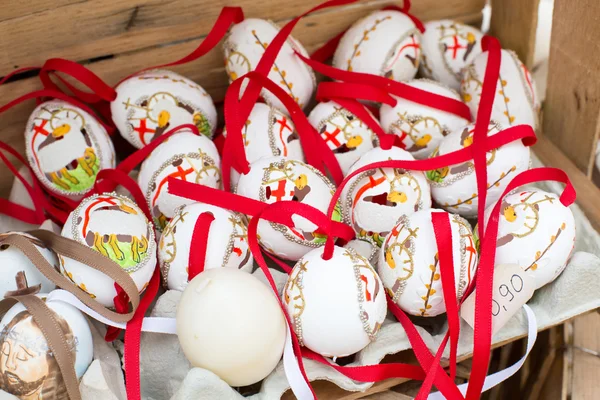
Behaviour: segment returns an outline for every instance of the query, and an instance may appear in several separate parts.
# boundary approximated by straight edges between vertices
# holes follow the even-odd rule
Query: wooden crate
[[[207,33],[222,7],[226,5],[242,5],[247,17],[267,18],[282,24],[323,0],[178,0],[166,2],[161,0],[40,0],[33,2],[18,0],[4,0],[0,20],[0,77],[21,67],[41,65],[48,57],[64,57],[83,63],[109,83],[114,84],[121,78],[150,65],[156,65],[178,59],[193,49]],[[534,151],[544,164],[564,169],[569,174],[578,192],[578,202],[595,227],[600,229],[600,191],[591,181],[593,155],[600,128],[600,55],[600,32],[595,23],[600,13],[600,4],[595,0],[579,0],[576,6],[566,0],[556,0],[550,57],[549,80],[543,118],[542,131]],[[515,50],[528,66],[532,67],[539,0],[492,0],[491,32],[501,40],[503,47]],[[294,36],[303,43],[310,52],[368,12],[400,1],[372,0],[315,13],[303,19],[294,30]],[[448,18],[476,24],[480,21],[486,0],[413,0],[412,12],[424,21],[435,19]],[[172,69],[200,83],[216,100],[222,100],[228,83],[219,48],[199,60]],[[29,102],[2,115],[2,139],[23,153],[25,123],[35,104]],[[315,387],[322,399],[354,399],[385,390],[404,381],[397,379],[378,383],[367,393],[347,393],[328,382],[316,382]],[[0,104],[5,104],[16,96],[40,88],[38,78],[24,77],[0,87]],[[0,176],[0,193],[6,198],[12,183],[12,175],[3,172]],[[406,398],[396,392],[388,392],[384,398]],[[396,362],[406,355],[396,356]]]

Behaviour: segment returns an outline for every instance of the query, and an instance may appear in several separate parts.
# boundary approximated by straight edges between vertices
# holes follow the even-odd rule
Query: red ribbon
[[[198,216],[198,218],[195,223],[191,241],[188,266],[188,281],[191,281],[195,276],[204,271],[210,229],[211,225],[215,218],[213,214],[209,212],[204,212]]]
[[[260,85],[280,99],[288,111],[299,135],[307,163],[318,169],[321,173],[325,174],[327,169],[337,183],[343,179],[343,175],[334,154],[329,149],[316,130],[309,122],[305,115],[296,102],[279,86],[265,76],[255,71],[251,71],[233,82],[227,92],[225,99],[224,110],[226,118],[227,137],[225,141],[225,151],[223,152],[222,167],[223,185],[226,191],[230,186],[230,169],[232,165],[239,173],[248,174],[250,166],[246,157],[242,130],[245,120],[240,118],[240,103],[239,99],[242,83],[247,79]]]
[[[58,58],[54,58],[46,61],[40,72],[40,78],[45,88],[60,89],[50,78],[51,73],[59,79],[78,99],[90,103],[112,102],[116,97],[116,91],[90,70],[82,65],[69,60]],[[224,7],[209,33],[196,49],[181,59],[168,63],[143,69],[122,79],[115,87],[125,80],[144,71],[170,67],[191,62],[203,56],[215,47],[224,36],[232,24],[241,22],[244,18],[243,12],[240,7]],[[55,72],[60,72],[72,77],[90,89],[92,93],[79,90]]]

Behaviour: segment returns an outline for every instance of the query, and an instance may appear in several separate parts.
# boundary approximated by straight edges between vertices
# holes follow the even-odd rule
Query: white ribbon
[[[70,304],[91,317],[107,325],[123,329],[127,328],[125,323],[116,323],[104,317],[87,306],[71,293],[62,289],[58,289],[51,292],[47,297],[47,301],[61,301]],[[176,334],[176,322],[175,318],[151,317],[144,317],[141,331],[170,334]]]
[[[293,350],[290,328],[286,321],[287,329],[283,358],[284,370],[292,391],[298,400],[313,400],[313,395],[300,370],[299,364]],[[484,392],[501,383],[515,374],[523,365],[537,339],[537,321],[533,312],[529,306],[524,305],[528,323],[528,336],[526,353],[520,360],[511,366],[486,377],[483,387]],[[67,291],[59,289],[51,292],[48,296],[46,301],[61,301],[72,305],[91,317],[105,324],[123,329],[125,329],[126,324],[111,321],[96,312],[84,304],[75,296]],[[176,334],[176,318],[145,317],[142,326],[142,331],[149,332],[171,334]],[[446,399],[439,391],[428,395],[428,400],[441,400]],[[462,394],[466,394],[468,382],[457,386]]]
[[[487,376],[484,382],[482,391],[484,392],[496,386],[512,376],[522,367],[530,352],[534,345],[537,338],[537,321],[533,312],[529,306],[525,304],[523,307],[526,313],[528,324],[528,330],[527,347],[526,352],[520,360],[508,368]],[[428,395],[428,400],[442,400],[446,398],[440,392],[436,392]],[[463,395],[465,395],[468,387],[468,382],[465,383],[458,386],[458,388]]]
[[[291,338],[291,332],[286,320],[287,330],[286,339],[283,356],[284,371],[291,389],[298,400],[313,400],[314,398],[311,389],[305,381],[300,369],[298,361],[295,355]]]

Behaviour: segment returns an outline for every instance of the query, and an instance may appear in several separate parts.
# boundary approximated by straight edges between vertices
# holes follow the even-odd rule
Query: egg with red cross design
[[[253,108],[242,130],[245,152],[247,160],[250,164],[259,159],[265,157],[283,156],[295,160],[304,161],[304,155],[299,135],[291,119],[276,108],[263,103],[256,103]],[[240,175],[233,167],[231,170],[231,185],[233,189],[238,181]],[[227,136],[227,131],[225,128],[222,135]]]
[[[506,126],[525,124],[538,128],[538,116],[540,109],[540,100],[537,94],[536,86],[532,76],[527,68],[513,51],[502,49],[501,54],[500,69],[495,94],[491,118]],[[470,109],[472,117],[476,117],[480,102],[484,76],[488,61],[489,52],[485,51],[478,55],[471,64],[464,68],[461,83],[461,92],[463,99]]]
[[[157,262],[155,233],[152,224],[138,205],[127,197],[110,192],[85,198],[69,216],[62,230],[61,235],[85,245],[117,263],[133,280],[140,293],[145,290],[153,274]],[[113,280],[103,273],[73,258],[59,255],[60,272],[82,290],[106,307],[114,307],[114,301],[118,296]]]
[[[214,143],[203,135],[197,135],[188,130],[183,130],[176,133],[157,146],[141,165],[138,181],[139,186],[144,194],[152,215],[155,226],[158,231],[162,231],[175,212],[176,208],[184,204],[190,204],[191,200],[172,195],[168,191],[168,179],[173,178],[204,185],[214,188],[221,188],[220,157]]]
[[[312,206],[326,214],[335,190],[333,184],[315,168],[300,161],[292,160],[282,157],[261,158],[250,166],[250,171],[246,174],[241,175],[236,194],[270,204],[282,201],[295,201]],[[288,260],[297,260],[309,251],[324,244],[327,237],[325,233],[320,231],[316,225],[304,217],[297,215],[293,215],[289,226],[260,219],[258,226],[259,244],[272,254]],[[338,202],[335,208],[332,218],[338,222],[342,220],[342,213]]]
[[[354,23],[343,35],[333,57],[333,66],[343,70],[366,73],[382,76],[398,81],[404,81],[414,78],[418,70],[421,54],[421,34],[411,18],[401,12],[393,10],[380,10],[372,13]]]
[[[195,125],[201,133],[209,138],[213,136],[217,123],[217,113],[211,97],[201,86],[179,74],[166,70],[149,70],[135,75],[124,80],[116,87],[117,97],[111,104],[112,119],[120,133],[130,144],[137,148],[141,148],[162,134],[178,126],[186,124]]]
[[[422,55],[420,67],[420,72],[422,76],[438,81],[455,90],[459,90],[464,67],[470,64],[477,55],[481,53],[481,42],[483,35],[481,31],[474,27],[450,20],[437,20],[425,23],[425,32],[422,36],[421,44],[422,48]]]
[[[459,214],[467,218],[476,217],[479,199],[476,176],[473,160],[462,163],[429,171],[425,174],[430,182],[433,200],[440,206],[448,211]],[[529,168],[530,162],[530,150],[518,139],[486,153],[487,168],[487,188],[486,207],[495,203],[513,178]],[[474,132],[474,123],[453,132],[444,138],[438,148],[430,157],[445,155],[472,145]],[[500,124],[493,121],[487,126],[487,136],[491,137],[502,132],[503,128]]]
[[[402,216],[387,236],[380,252],[377,270],[390,297],[404,311],[413,315],[431,317],[442,314],[446,311],[443,294],[439,253],[432,221],[432,213],[442,213],[448,215],[452,237],[453,268],[457,300],[461,299],[474,277],[478,258],[475,242],[471,227],[468,222],[458,215],[435,209],[421,210],[409,216]]]
[[[29,164],[37,178],[46,189],[54,194],[78,200],[92,189],[100,170],[115,167],[115,150],[106,130],[100,123],[97,118],[79,107],[62,100],[52,100],[38,105],[33,111],[27,123],[25,131],[25,150]]]
[[[400,216],[407,214],[411,214],[419,210],[431,208],[431,198],[429,185],[423,172],[396,168],[377,168],[363,172],[352,178],[343,189],[341,199],[344,218],[344,222],[353,227],[359,239],[368,241],[379,248],[386,236]],[[393,147],[388,150],[377,147],[362,156],[350,169],[350,173],[376,162],[392,160],[415,161],[410,153],[397,147]]]
[[[247,229],[241,216],[225,209],[201,203],[192,203],[178,208],[174,216],[162,232],[158,245],[158,254],[162,275],[169,289],[183,291],[189,282],[189,265],[190,251],[194,234],[198,233],[195,228],[200,216],[205,215],[209,216],[209,225],[200,225],[198,229],[208,229],[208,236],[206,244],[206,253],[204,257],[204,270],[223,267],[234,268],[250,272],[253,266],[253,257],[248,244]]]
[[[352,165],[364,154],[378,145],[379,141],[375,133],[361,120],[348,110],[331,101],[317,104],[308,117],[310,123],[319,133],[328,146],[334,154],[339,164],[343,174],[346,174]]]
[[[225,63],[225,68],[231,82],[255,69],[269,45],[279,32],[279,27],[271,21],[254,18],[248,18],[232,27],[224,40],[223,48]],[[314,73],[295,53],[297,51],[308,58],[308,54],[300,43],[290,35],[277,55],[273,65],[268,74],[269,79],[278,85],[303,108],[309,103],[316,88],[316,79]],[[284,105],[277,97],[267,90],[262,90],[261,95],[268,104],[277,108],[282,111],[286,110]],[[246,82],[242,87],[246,88]]]
[[[392,96],[398,101],[394,107],[384,104],[380,107],[380,122],[385,131],[399,137],[401,146],[418,159],[427,158],[437,147],[444,137],[456,129],[464,127],[469,121],[459,116],[431,107],[416,103],[400,97]],[[409,86],[437,95],[456,100],[461,101],[460,95],[453,90],[437,82],[424,79],[416,79],[405,83]]]
[[[360,351],[375,339],[386,315],[387,310],[385,294],[381,280],[368,260],[358,254],[353,250],[335,246],[332,257],[328,260],[323,259],[323,248],[315,249],[303,256],[294,267],[283,290],[282,301],[292,321],[293,327],[300,343],[315,352],[327,357],[344,357]]]
[[[569,207],[564,206],[556,194],[535,189],[518,192],[505,197],[501,203],[496,251],[496,264],[512,263],[518,265],[533,277],[537,289],[555,280],[562,272],[566,266],[573,250],[576,234],[575,222],[573,214]],[[488,220],[493,210],[493,205],[486,209],[486,220]]]

